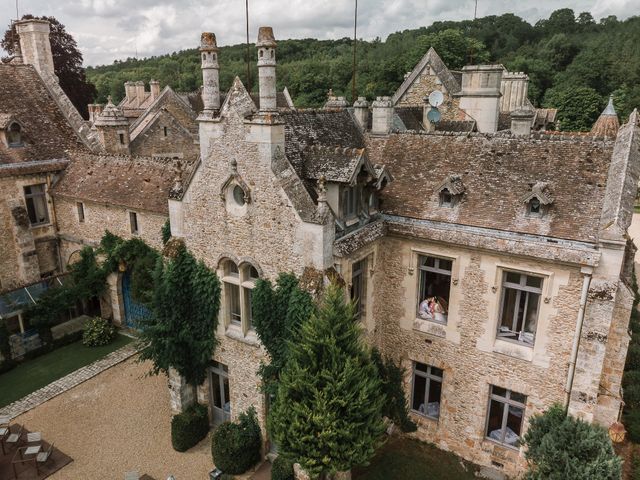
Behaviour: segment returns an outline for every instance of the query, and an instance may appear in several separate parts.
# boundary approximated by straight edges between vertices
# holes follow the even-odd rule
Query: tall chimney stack
[[[272,27],[259,27],[258,39],[256,45],[258,52],[259,90],[259,110],[262,112],[277,112],[276,93],[276,60],[275,56],[276,44]]]
[[[48,73],[55,76],[54,67],[50,41],[50,25],[47,20],[29,19],[16,22],[16,30],[18,34],[20,42],[20,48],[23,59],[23,63],[33,65],[36,70],[40,73]]]
[[[126,81],[124,84],[125,90],[126,102],[130,104],[131,103],[136,99],[136,89],[135,82],[130,81]]]
[[[375,101],[372,104],[372,123],[371,132],[372,134],[383,135],[390,133],[391,130],[394,112],[393,104],[389,96],[384,96],[382,97],[377,97]]]
[[[476,120],[478,131],[484,133],[492,133],[497,132],[501,92],[500,94],[502,74],[504,69],[502,65],[476,65],[463,67],[462,84],[462,95],[460,101],[460,108],[465,111]]]
[[[369,112],[369,104],[365,97],[358,97],[353,106],[354,108],[354,115],[361,129],[365,132],[368,128]]]
[[[145,85],[144,81],[136,81],[135,84],[136,97],[138,106],[142,105],[144,103],[145,99]]]
[[[211,116],[220,109],[219,73],[218,54],[218,48],[215,34],[211,32],[203,32],[201,35],[201,44],[200,48],[201,56],[201,67],[203,78],[203,89],[202,96],[204,108],[203,115]]]
[[[150,87],[151,96],[153,100],[157,99],[160,95],[160,82],[152,79],[149,83]]]

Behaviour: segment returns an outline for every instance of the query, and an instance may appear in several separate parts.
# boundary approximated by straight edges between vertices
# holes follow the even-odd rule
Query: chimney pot
[[[135,84],[136,95],[137,105],[140,106],[143,104],[146,98],[145,91],[145,85],[144,81],[136,81]]]
[[[534,119],[535,113],[532,109],[519,109],[511,112],[511,133],[516,136],[529,136],[531,133],[531,127]]]
[[[276,60],[275,55],[276,45],[272,27],[259,27],[258,38],[256,45],[258,53],[259,95],[259,110],[262,112],[277,112],[276,89]]]
[[[365,132],[368,128],[369,112],[369,104],[365,97],[360,96],[354,103],[354,115],[361,129]]]
[[[151,96],[153,100],[157,99],[159,97],[160,93],[160,82],[152,79],[149,83],[150,85]]]
[[[371,132],[373,134],[378,134],[382,135],[390,133],[394,114],[394,108],[389,96],[384,96],[382,97],[377,97],[376,101],[373,102],[372,106],[373,116]]]
[[[203,86],[202,95],[204,111],[210,118],[215,111],[219,110],[220,106],[219,77],[218,50],[216,37],[213,32],[203,32],[201,35],[201,44],[200,48],[201,62],[201,67],[203,78]]]
[[[50,41],[50,25],[48,21],[36,19],[29,19],[16,22],[16,31],[19,37],[20,45],[20,50],[22,55],[23,63],[33,65],[36,70],[40,73],[47,73],[55,76],[54,67]]]

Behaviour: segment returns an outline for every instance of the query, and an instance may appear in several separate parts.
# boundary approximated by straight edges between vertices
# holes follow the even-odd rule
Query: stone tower
[[[276,59],[275,55],[276,45],[272,27],[260,27],[256,46],[258,49],[258,63],[257,63],[259,74],[259,110],[262,112],[273,112],[277,111],[276,95]]]
[[[484,133],[492,133],[497,131],[501,92],[500,93],[502,76],[504,69],[502,65],[475,65],[463,67],[462,84],[462,95],[460,101],[460,108],[466,111],[470,116],[476,120],[478,131]]]
[[[115,106],[112,101],[110,96],[108,102],[101,113],[95,120],[94,125],[98,132],[100,140],[104,148],[107,153],[128,155],[130,152],[129,145],[130,141],[129,130],[129,124],[121,109]]]
[[[50,41],[49,37],[50,33],[50,25],[47,20],[30,19],[16,22],[16,30],[18,34],[20,43],[20,48],[24,63],[33,65],[36,70],[41,73],[46,72],[54,75],[54,67]]]
[[[209,32],[203,32],[201,35],[201,44],[200,48],[201,56],[201,66],[203,78],[203,89],[202,96],[204,108],[203,115],[211,116],[220,109],[219,74],[218,51],[215,33]]]

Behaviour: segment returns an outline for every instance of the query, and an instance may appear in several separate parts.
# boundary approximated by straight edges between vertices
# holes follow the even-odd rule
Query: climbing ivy
[[[171,231],[170,222],[168,218],[165,223],[163,225],[161,231],[161,236],[163,245],[166,245],[169,240],[171,237]]]

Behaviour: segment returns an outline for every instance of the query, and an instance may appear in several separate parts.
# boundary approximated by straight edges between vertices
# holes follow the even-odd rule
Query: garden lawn
[[[465,461],[451,453],[441,450],[431,445],[412,440],[392,437],[388,439],[387,443],[380,448],[372,460],[370,465],[364,468],[353,468],[353,480],[476,480],[474,473],[477,467],[470,463]]]
[[[102,358],[108,354],[130,343],[133,339],[119,334],[111,344],[99,347],[86,347],[79,341],[22,363],[10,371],[0,375],[0,408],[7,405],[82,367]]]

